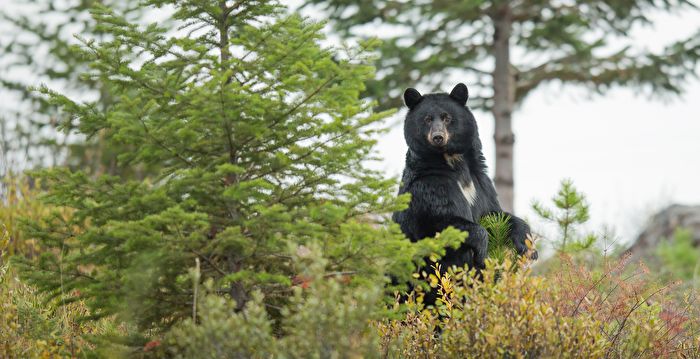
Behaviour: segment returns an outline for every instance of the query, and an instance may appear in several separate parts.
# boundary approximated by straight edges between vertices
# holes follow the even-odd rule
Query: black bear
[[[406,210],[394,213],[393,220],[399,224],[404,234],[414,242],[434,235],[449,226],[468,232],[468,237],[459,249],[449,249],[440,262],[443,268],[453,265],[462,266],[466,264],[471,268],[483,269],[488,247],[488,233],[479,223],[482,217],[489,214],[502,212],[493,183],[488,176],[476,122],[472,112],[466,107],[468,88],[460,82],[449,94],[439,93],[422,95],[411,87],[404,92],[404,101],[409,110],[404,123],[404,134],[408,149],[399,194],[410,192],[412,197],[410,204]],[[529,226],[519,217],[508,214],[510,218],[511,238],[517,252],[522,255],[528,251],[527,238],[530,232]],[[538,255],[533,251],[532,259]]]

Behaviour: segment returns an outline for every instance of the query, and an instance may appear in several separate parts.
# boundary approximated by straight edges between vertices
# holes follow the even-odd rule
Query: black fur
[[[442,93],[422,95],[411,87],[404,92],[404,99],[409,109],[404,125],[404,135],[409,148],[406,157],[406,162],[399,194],[410,192],[412,197],[408,210],[394,213],[393,218],[400,226],[404,234],[414,242],[434,235],[449,226],[468,232],[469,236],[459,249],[449,249],[440,262],[444,269],[452,265],[462,266],[466,264],[471,268],[483,269],[488,247],[487,231],[479,225],[480,219],[487,214],[502,212],[493,183],[488,176],[475,117],[465,105],[468,98],[468,88],[460,82],[449,95]],[[526,239],[530,231],[529,226],[521,219],[510,214],[511,238],[518,253],[523,254],[528,250]],[[473,186],[475,195],[471,204],[460,187]],[[536,251],[531,256],[536,259]]]

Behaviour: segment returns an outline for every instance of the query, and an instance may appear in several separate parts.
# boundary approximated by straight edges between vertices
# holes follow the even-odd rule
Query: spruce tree
[[[554,82],[583,85],[597,92],[603,92],[615,86],[623,86],[656,94],[679,94],[686,80],[697,75],[697,64],[700,57],[700,31],[688,38],[667,45],[662,51],[654,52],[635,46],[629,34],[635,27],[652,24],[653,14],[698,11],[693,2],[684,0],[655,1],[649,0],[502,1],[444,0],[418,2],[394,0],[306,0],[306,4],[317,4],[328,13],[343,37],[356,37],[369,34],[384,39],[377,62],[379,77],[368,84],[367,94],[382,101],[382,108],[398,107],[401,102],[401,90],[417,84],[433,90],[443,90],[456,82],[455,76],[468,76],[470,87],[470,107],[492,112],[495,123],[495,184],[503,209],[513,211],[514,185],[513,161],[515,137],[512,128],[512,114],[532,92],[544,84]],[[367,31],[378,27],[384,30],[371,32]]]
[[[364,291],[375,291],[390,282],[405,283],[423,257],[443,253],[445,245],[457,246],[466,234],[449,229],[437,238],[411,244],[383,215],[406,206],[408,197],[395,198],[396,183],[365,167],[387,112],[372,113],[373,104],[359,98],[374,70],[368,64],[374,41],[356,48],[338,49],[321,47],[323,26],[287,12],[275,1],[147,0],[142,4],[171,11],[173,28],[132,23],[108,7],[97,7],[92,11],[99,30],[110,36],[100,42],[86,37],[77,52],[91,64],[87,76],[106,85],[115,98],[108,106],[78,101],[43,86],[40,91],[51,104],[59,107],[84,135],[101,131],[107,144],[134,148],[118,155],[120,169],[155,164],[160,169],[157,176],[144,180],[104,175],[93,178],[83,172],[60,168],[37,172],[50,188],[44,200],[63,209],[37,222],[27,222],[27,229],[48,249],[38,260],[19,260],[25,278],[58,301],[85,300],[91,311],[88,319],[109,317],[125,324],[126,344],[138,347],[177,326],[176,338],[198,321],[198,296],[205,292],[229,303],[220,305],[241,310],[250,302],[265,309],[269,319],[286,318],[277,330],[294,327],[290,320],[313,317],[313,313],[299,314],[293,308],[315,308],[316,304],[300,305],[306,294],[299,291],[319,281],[337,280],[354,295],[337,297],[337,305],[350,305],[341,301]],[[179,325],[185,318],[196,318],[184,327]]]

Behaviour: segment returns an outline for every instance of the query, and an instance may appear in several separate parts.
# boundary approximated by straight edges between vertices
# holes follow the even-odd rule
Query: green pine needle
[[[489,235],[489,243],[488,256],[501,264],[507,256],[515,253],[515,249],[510,237],[510,216],[504,213],[497,213],[484,216],[480,222],[481,226],[485,228]]]

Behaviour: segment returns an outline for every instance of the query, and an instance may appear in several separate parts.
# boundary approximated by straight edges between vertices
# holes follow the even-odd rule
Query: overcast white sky
[[[671,203],[700,204],[700,81],[694,80],[687,88],[687,92],[680,98],[665,103],[642,96],[635,96],[634,90],[616,89],[602,96],[592,95],[581,88],[554,85],[543,88],[532,94],[514,116],[514,130],[516,134],[515,178],[516,182],[516,212],[529,219],[536,229],[542,231],[542,225],[535,220],[529,204],[535,199],[546,201],[555,194],[562,178],[572,178],[579,189],[587,194],[591,207],[591,229],[599,229],[605,225],[612,226],[622,241],[629,241],[639,232],[648,215]],[[700,11],[681,14],[658,16],[655,27],[636,31],[633,35],[638,46],[654,49],[672,40],[688,36],[700,26]],[[390,120],[393,130],[381,139],[378,146],[379,156],[384,160],[378,165],[390,176],[398,176],[403,167],[406,148],[402,132],[402,110]],[[493,122],[490,114],[476,112],[486,156],[491,168],[493,163]],[[443,90],[448,91],[457,83],[465,80],[456,78],[450,83],[444,84]],[[17,0],[0,0],[0,6],[8,6]],[[294,6],[299,0],[285,2]],[[414,83],[404,87],[415,87]]]

